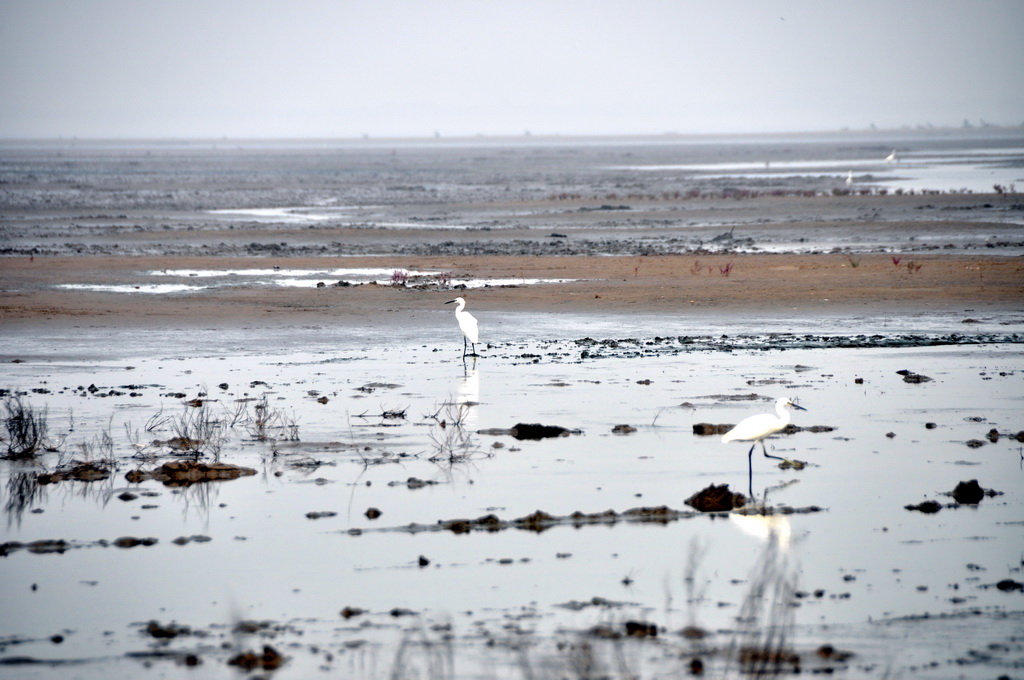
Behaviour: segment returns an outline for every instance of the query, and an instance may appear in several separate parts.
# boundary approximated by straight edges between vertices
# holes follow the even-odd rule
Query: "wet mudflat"
[[[0,678],[254,677],[449,678],[726,677],[826,672],[848,678],[1020,676],[1024,642],[1022,591],[1024,374],[1020,134],[1010,130],[734,139],[569,140],[206,144],[60,141],[6,144],[0,165],[0,416]],[[800,401],[793,429],[766,441],[768,453],[802,463],[782,466],[754,451],[749,479],[746,442],[722,443],[720,433],[749,415],[770,412],[779,396]],[[466,361],[448,300],[459,294],[481,321],[480,356]],[[713,512],[693,507],[699,491],[728,503]],[[900,164],[884,159],[898,145]]]
[[[709,673],[735,673],[757,662],[758,634],[783,631],[779,668],[832,669],[850,677],[982,677],[1017,672],[1022,646],[1021,561],[1023,353],[1012,324],[999,329],[1003,336],[951,344],[940,332],[858,348],[848,335],[822,336],[803,346],[791,335],[624,338],[593,333],[573,339],[545,340],[522,323],[463,364],[457,335],[439,343],[436,328],[393,341],[367,336],[363,346],[337,342],[347,332],[324,327],[294,331],[268,349],[218,331],[135,330],[126,350],[103,350],[101,329],[79,331],[82,348],[4,338],[2,385],[46,419],[52,451],[2,462],[4,519],[2,571],[6,616],[0,638],[5,677],[135,677],[144,673],[221,677],[226,663],[284,677],[389,677],[396,671],[430,677],[586,677],[583,666],[650,677],[687,674],[697,662]],[[807,462],[804,470],[781,469],[756,450],[751,499],[737,512],[700,513],[684,503],[695,491],[721,483],[747,496],[747,446],[693,433],[698,423],[728,424],[771,408],[776,396],[794,396],[808,409],[793,420],[802,430],[768,440],[770,453]],[[240,467],[242,474],[168,476],[166,468],[196,462]],[[974,480],[996,494],[965,505],[949,495],[960,482]],[[560,436],[515,437],[517,423],[565,427]],[[108,473],[51,478],[85,464]],[[939,512],[908,510],[906,506],[935,501]],[[453,321],[442,309],[437,327]]]

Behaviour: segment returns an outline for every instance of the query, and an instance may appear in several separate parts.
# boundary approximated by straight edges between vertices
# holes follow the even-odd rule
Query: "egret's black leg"
[[[762,439],[762,444],[763,452],[765,457],[782,461],[788,464],[797,469],[803,469],[804,463],[787,458],[768,454],[764,448],[764,444]]]
[[[463,358],[464,360],[467,354],[467,339],[464,335],[464,349]]]
[[[748,452],[748,493],[750,498],[753,499],[752,484],[752,455],[756,442]]]
[[[764,440],[761,440],[762,447],[763,453],[765,457],[785,461],[789,459],[773,455],[767,453],[766,448],[765,450]]]

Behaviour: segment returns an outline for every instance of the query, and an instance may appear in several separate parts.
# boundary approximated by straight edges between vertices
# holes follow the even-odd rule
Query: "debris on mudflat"
[[[569,429],[564,427],[551,425],[519,423],[511,428],[494,428],[479,430],[476,434],[492,436],[500,436],[504,435],[511,436],[519,440],[539,440],[545,438],[564,437],[574,434],[582,434],[582,430],[576,429]]]
[[[742,673],[755,676],[774,677],[783,673],[788,669],[794,673],[800,673],[801,661],[800,656],[795,652],[787,650],[768,647],[742,647],[738,653],[738,659]]]
[[[41,485],[51,484],[69,480],[88,482],[99,481],[109,478],[112,466],[105,462],[76,462],[50,473],[39,474],[36,478],[36,482]]]
[[[702,436],[717,435],[722,435],[729,431],[735,424],[723,424],[697,423],[692,426],[694,435]]]
[[[206,463],[198,461],[171,461],[151,471],[137,469],[126,473],[125,478],[132,483],[139,483],[152,479],[162,482],[168,486],[188,485],[199,482],[236,479],[243,476],[256,475],[256,470],[227,463]]]
[[[1002,492],[982,488],[976,479],[968,481],[961,481],[948,495],[952,496],[957,503],[962,504],[975,505],[981,502],[985,496],[993,497],[998,495],[1002,495]]]
[[[313,520],[333,517],[337,515],[337,512],[333,511],[310,511],[312,512],[307,512],[305,516],[309,519],[313,519]]]
[[[897,374],[902,375],[904,382],[915,384],[934,381],[931,377],[916,373],[912,371],[904,369],[904,370],[897,371]]]
[[[115,539],[112,543],[115,547],[124,548],[131,548],[139,546],[149,547],[158,543],[158,539],[151,537],[138,538],[130,536],[126,536]]]
[[[227,661],[227,664],[237,666],[244,670],[249,671],[259,668],[266,670],[275,670],[283,665],[285,658],[276,650],[268,645],[264,645],[262,655],[250,650],[239,654]]]
[[[512,529],[541,532],[556,526],[572,526],[576,528],[591,525],[614,525],[620,522],[635,523],[666,524],[670,522],[699,517],[703,514],[695,510],[679,510],[664,506],[639,507],[620,512],[611,509],[594,513],[574,512],[570,515],[558,516],[539,510],[529,515],[511,520],[504,520],[493,514],[484,515],[474,519],[463,518],[447,520],[439,520],[434,524],[421,524],[413,523],[396,527],[373,529],[350,529],[346,533],[357,537],[368,531],[396,531],[410,533],[445,531],[462,534],[478,531],[495,532]],[[776,508],[758,508],[758,514],[807,514],[823,511],[818,505],[799,508],[781,506]],[[736,511],[744,514],[750,514],[746,509]]]
[[[943,506],[935,500],[927,500],[915,505],[912,504],[904,506],[906,510],[919,511],[926,514],[933,514],[939,512]]]
[[[747,498],[742,494],[731,492],[727,483],[717,486],[712,484],[686,499],[686,504],[702,512],[726,512],[745,506]]]
[[[388,486],[394,487],[395,486],[406,486],[410,489],[417,489],[425,487],[425,486],[438,484],[438,482],[433,480],[424,480],[414,477],[410,477],[403,481],[394,481],[388,482]]]
[[[191,635],[191,629],[187,626],[182,626],[172,623],[165,626],[160,624],[156,620],[152,620],[147,623],[144,631],[149,635],[158,639],[171,639],[181,635]]]
[[[618,640],[624,637],[633,637],[638,638],[657,637],[657,628],[656,624],[631,620],[624,623],[621,628],[610,624],[599,624],[591,628],[586,632],[589,636],[601,639],[612,640]]]
[[[554,606],[567,609],[573,611],[581,611],[587,608],[592,607],[619,608],[629,606],[637,606],[636,603],[615,601],[600,596],[596,596],[587,601],[571,600],[565,603],[555,604]]]
[[[612,432],[616,434],[626,434],[635,433],[637,430],[637,428],[627,424],[620,424],[612,427]]]

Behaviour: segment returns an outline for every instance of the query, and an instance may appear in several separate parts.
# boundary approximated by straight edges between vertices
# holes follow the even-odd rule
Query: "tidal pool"
[[[226,662],[240,651],[271,646],[286,658],[273,677],[580,677],[580,662],[654,678],[682,674],[697,657],[719,675],[740,674],[730,647],[753,626],[782,626],[805,668],[830,668],[842,677],[990,677],[1019,670],[1024,632],[1022,593],[995,585],[1021,582],[1024,494],[1022,444],[1012,436],[1024,429],[1024,352],[1019,342],[844,348],[827,339],[814,348],[785,343],[785,332],[738,347],[711,333],[696,343],[613,334],[621,318],[572,327],[589,337],[544,339],[554,321],[516,327],[464,364],[457,335],[442,339],[424,324],[380,340],[365,329],[306,328],[254,340],[251,331],[133,329],[130,344],[103,342],[100,329],[82,329],[77,339],[9,334],[0,340],[0,386],[45,417],[55,452],[0,463],[4,513],[1,567],[0,665],[4,678],[224,677]],[[770,515],[690,512],[684,500],[712,483],[747,493],[747,445],[694,434],[695,423],[727,424],[770,409],[775,396],[799,397],[798,427],[826,426],[768,440],[771,452],[808,462],[805,470],[780,469],[755,450],[752,491]],[[251,476],[179,486],[126,480],[126,473],[167,463],[176,426],[200,409],[221,426],[211,458],[256,470]],[[614,511],[609,522],[563,522],[544,530],[439,530],[438,521],[486,517],[515,521],[539,510],[556,517]],[[769,571],[785,578],[785,603],[772,619],[749,621],[751,596]],[[39,474],[88,459],[108,459],[115,467],[107,479],[38,484]],[[577,433],[533,442],[495,433],[521,422],[560,425]],[[958,505],[946,493],[971,478],[997,493],[975,505]],[[629,520],[627,510],[663,506],[684,512],[665,522]],[[658,635],[620,635],[627,621],[653,625]],[[942,505],[934,515],[904,509],[927,499]],[[816,653],[826,643],[853,656],[829,659]],[[65,540],[60,551],[32,550],[30,543]],[[157,539],[149,545],[114,546],[121,537]],[[699,641],[680,634],[688,626],[705,632]],[[901,369],[932,379],[907,383]]]

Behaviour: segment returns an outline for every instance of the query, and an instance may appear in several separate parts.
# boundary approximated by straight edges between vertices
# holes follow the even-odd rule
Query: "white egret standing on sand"
[[[722,436],[722,441],[727,443],[734,441],[749,441],[753,442],[748,454],[748,484],[752,497],[752,453],[759,441],[765,457],[786,461],[793,465],[793,461],[781,457],[768,454],[764,444],[764,439],[783,430],[790,422],[790,414],[786,407],[790,407],[800,410],[807,410],[785,397],[776,401],[776,415],[768,414],[761,414],[749,417],[743,420]]]
[[[898,158],[896,149],[894,148],[890,154],[884,159],[889,162],[894,162],[898,161]]]
[[[461,330],[464,336],[464,347],[463,360],[467,355],[467,341],[473,345],[472,352],[472,356],[477,356],[475,349],[475,344],[479,342],[479,332],[477,319],[468,312],[464,311],[466,303],[462,297],[458,297],[453,300],[446,302],[445,304],[457,303],[457,307],[455,311],[455,315]]]
[[[854,180],[853,170],[849,170],[848,175],[846,178],[845,182],[848,186],[853,184]]]

